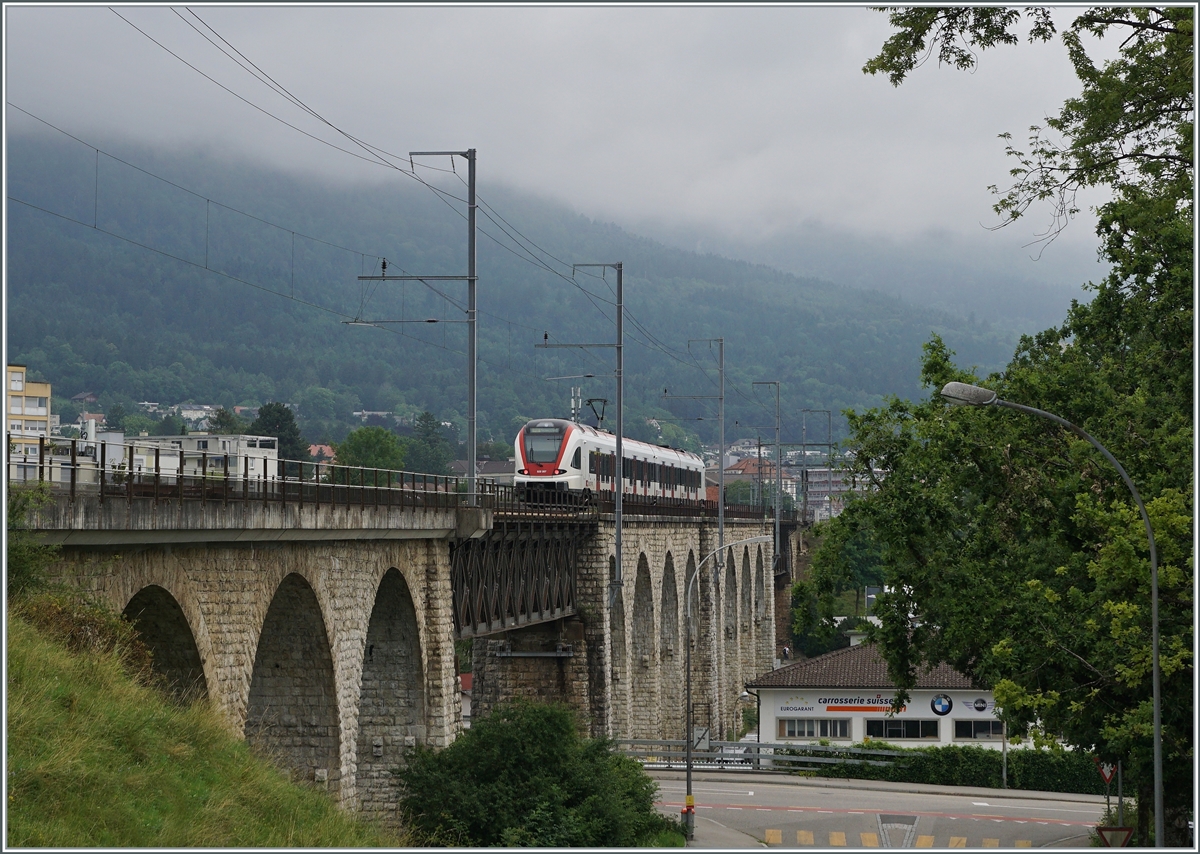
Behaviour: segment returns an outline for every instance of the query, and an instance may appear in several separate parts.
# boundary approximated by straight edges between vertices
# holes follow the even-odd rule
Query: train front
[[[537,419],[527,423],[518,433],[515,442],[516,475],[513,482],[519,487],[531,488],[535,486],[540,490],[564,490],[580,487],[573,483],[565,457],[570,438],[576,427],[572,422],[561,419]]]

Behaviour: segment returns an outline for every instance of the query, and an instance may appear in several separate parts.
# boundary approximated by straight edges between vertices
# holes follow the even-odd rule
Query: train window
[[[581,448],[577,448],[574,453],[571,463],[572,468],[579,469],[581,468]]]
[[[550,423],[537,426],[527,426],[525,430],[525,453],[527,461],[533,463],[552,463],[557,459],[566,428]]]

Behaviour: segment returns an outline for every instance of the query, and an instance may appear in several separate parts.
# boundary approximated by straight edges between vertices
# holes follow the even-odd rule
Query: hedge
[[[1002,751],[976,746],[951,745],[903,750],[904,754],[887,767],[850,764],[825,765],[815,770],[816,775],[824,777],[886,780],[896,782],[1002,788]],[[1092,757],[1081,751],[1059,751],[1025,748],[1008,750],[1007,788],[1065,793],[1104,794],[1105,788]],[[903,749],[873,741],[868,747],[882,749]]]

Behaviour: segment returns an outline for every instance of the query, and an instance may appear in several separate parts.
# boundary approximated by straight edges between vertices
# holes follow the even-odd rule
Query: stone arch
[[[691,671],[691,699],[693,710],[693,723],[697,726],[712,725],[711,688],[717,667],[712,626],[712,589],[703,576],[699,576],[694,552],[689,551],[681,597],[682,631],[685,658],[688,654],[688,628],[690,619],[691,633],[690,643]],[[689,617],[688,586],[691,590],[691,612]],[[686,709],[685,705],[684,737],[686,738]]]
[[[356,784],[360,808],[369,815],[382,818],[395,807],[394,781],[390,771],[402,761],[404,749],[426,739],[426,694],[420,635],[415,606],[409,586],[399,570],[389,567],[379,584],[367,631],[359,699]]]
[[[653,589],[648,560],[644,552],[638,558],[634,589],[631,642],[632,650],[629,686],[631,698],[631,736],[637,738],[653,738],[657,733],[660,714],[658,699],[658,662]]]
[[[738,696],[743,689],[743,684],[754,674],[756,667],[756,628],[753,617],[752,592],[752,581],[748,548],[744,553],[739,590],[739,627],[741,634],[739,648],[739,660],[741,664],[741,677],[735,687]]]
[[[661,594],[659,652],[659,675],[661,720],[658,737],[673,739],[686,728],[680,723],[683,719],[683,680],[685,675],[683,670],[684,650],[681,644],[679,595],[675,574],[673,556],[668,551],[664,563]]]
[[[628,737],[629,729],[629,674],[623,594],[623,588],[610,587],[612,598],[610,605],[610,647],[611,651],[610,674],[612,703],[611,716],[611,734],[615,737]],[[616,562],[614,556],[610,561],[610,583],[616,579]]]
[[[722,635],[724,644],[724,677],[721,682],[722,688],[720,700],[720,709],[731,708],[731,697],[736,698],[737,694],[735,688],[739,683],[740,665],[738,650],[739,643],[736,562],[731,562],[726,565],[722,595],[723,605]],[[720,729],[722,738],[732,739],[737,735],[722,714]]]
[[[193,631],[181,606],[172,594],[159,585],[151,584],[141,589],[129,600],[122,613],[134,626],[151,653],[153,672],[162,678],[171,692],[184,699],[208,699],[208,689],[202,660]]]
[[[765,563],[763,549],[760,544],[757,551],[754,585],[754,617],[755,635],[757,639],[757,653],[753,676],[770,668],[775,656],[776,642],[772,607],[773,603],[768,600],[765,582]],[[772,591],[774,588],[774,579],[772,579]]]
[[[280,583],[267,610],[259,638],[252,672],[244,734],[250,745],[283,766],[291,769],[299,779],[322,784],[337,796],[341,788],[340,731],[333,661],[326,626],[317,597],[309,582],[296,573],[288,574]]]

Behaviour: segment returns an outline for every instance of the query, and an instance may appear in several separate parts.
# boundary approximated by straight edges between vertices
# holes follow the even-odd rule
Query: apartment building
[[[19,480],[36,479],[39,439],[47,439],[50,434],[51,412],[51,383],[30,381],[27,376],[27,368],[23,365],[8,365],[7,409],[10,450],[10,478]]]

